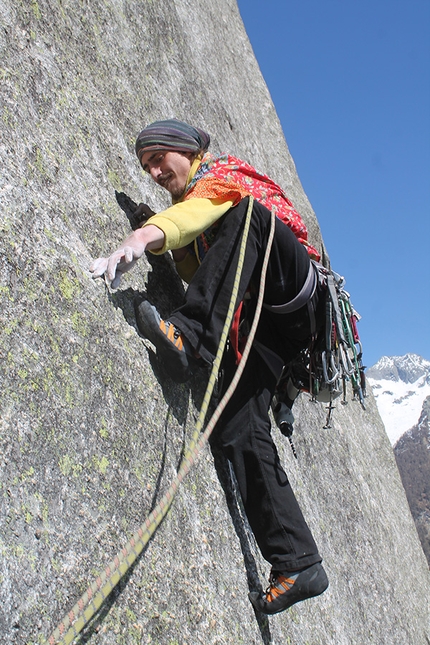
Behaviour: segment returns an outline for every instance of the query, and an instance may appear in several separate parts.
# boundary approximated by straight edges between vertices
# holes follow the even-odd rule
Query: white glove
[[[164,232],[156,226],[152,225],[148,225],[143,228],[139,228],[134,231],[112,255],[107,258],[99,258],[94,261],[89,268],[92,273],[94,278],[100,277],[104,274],[111,283],[111,287],[115,289],[119,286],[122,275],[131,269],[139,258],[143,255],[146,249],[161,249],[164,243]]]
[[[111,282],[111,288],[115,289],[119,286],[122,275],[134,267],[136,262],[143,254],[145,250],[145,244],[130,246],[124,246],[117,250],[109,258],[98,258],[90,265],[89,269],[94,279],[105,274],[107,279]]]

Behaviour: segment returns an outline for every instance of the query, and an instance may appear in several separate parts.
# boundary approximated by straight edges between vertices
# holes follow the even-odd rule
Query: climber
[[[163,321],[155,307],[142,297],[135,303],[136,319],[140,332],[155,345],[158,355],[176,381],[186,381],[200,366],[212,363],[218,347],[236,272],[238,251],[250,195],[255,198],[230,343],[223,358],[220,381],[221,396],[232,380],[240,355],[242,335],[253,309],[270,225],[270,210],[276,211],[275,235],[270,255],[263,307],[254,342],[241,379],[218,423],[212,437],[232,463],[248,520],[263,556],[272,566],[266,593],[251,591],[249,597],[255,609],[267,614],[275,614],[298,602],[322,594],[329,585],[317,547],[280,462],[272,437],[268,410],[283,366],[307,345],[322,316],[318,303],[319,291],[310,257],[318,257],[316,250],[308,243],[306,227],[279,186],[244,162],[230,155],[214,156],[208,152],[210,137],[203,131],[175,119],[151,123],[138,135],[135,151],[143,169],[172,196],[172,206],[151,217],[124,240],[121,246],[108,257],[95,260],[90,268],[94,278],[104,275],[117,288],[122,277],[147,250],[158,255],[172,250],[178,273],[189,285],[182,305]]]

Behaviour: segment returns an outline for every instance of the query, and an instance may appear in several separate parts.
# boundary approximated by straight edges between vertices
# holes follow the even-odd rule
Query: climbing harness
[[[143,524],[124,547],[100,574],[70,611],[65,615],[50,637],[41,641],[45,645],[70,645],[101,607],[105,600],[136,560],[168,512],[181,482],[190,470],[209,438],[222,413],[235,390],[244,370],[254,338],[262,308],[267,268],[275,230],[275,216],[272,211],[269,237],[262,268],[260,285],[255,314],[241,360],[232,381],[202,433],[207,412],[216,381],[234,313],[244,260],[254,200],[250,196],[244,226],[235,278],[229,305],[217,352],[211,371],[207,387],[195,429],[176,476],[165,494]]]

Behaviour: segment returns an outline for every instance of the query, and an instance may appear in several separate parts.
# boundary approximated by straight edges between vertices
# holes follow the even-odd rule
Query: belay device
[[[291,437],[293,430],[294,417],[291,409],[295,399],[300,392],[308,392],[314,401],[328,403],[328,412],[324,428],[329,428],[333,409],[333,401],[343,394],[342,404],[346,404],[347,381],[351,382],[353,398],[359,401],[363,409],[365,409],[366,388],[361,344],[357,329],[357,323],[361,317],[353,308],[350,298],[350,294],[344,289],[345,281],[343,277],[315,262],[320,281],[325,285],[325,319],[324,323],[309,346],[298,355],[294,361],[285,367],[278,384],[272,404],[272,409],[275,420],[282,433],[288,437],[295,456],[297,457]]]

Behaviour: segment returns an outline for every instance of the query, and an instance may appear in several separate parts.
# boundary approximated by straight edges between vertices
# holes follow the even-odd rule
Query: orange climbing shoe
[[[190,378],[192,373],[190,362],[191,357],[187,353],[184,346],[184,339],[180,331],[170,322],[161,318],[156,308],[146,300],[135,301],[135,311],[137,326],[142,335],[153,343],[157,350],[157,354],[164,363],[169,375],[177,382],[184,382]]]
[[[285,610],[296,603],[322,594],[328,588],[328,580],[324,569],[320,563],[317,563],[299,572],[281,573],[272,572],[269,579],[269,585],[264,595],[258,592],[250,592],[249,598],[255,609],[266,614],[275,614]]]

